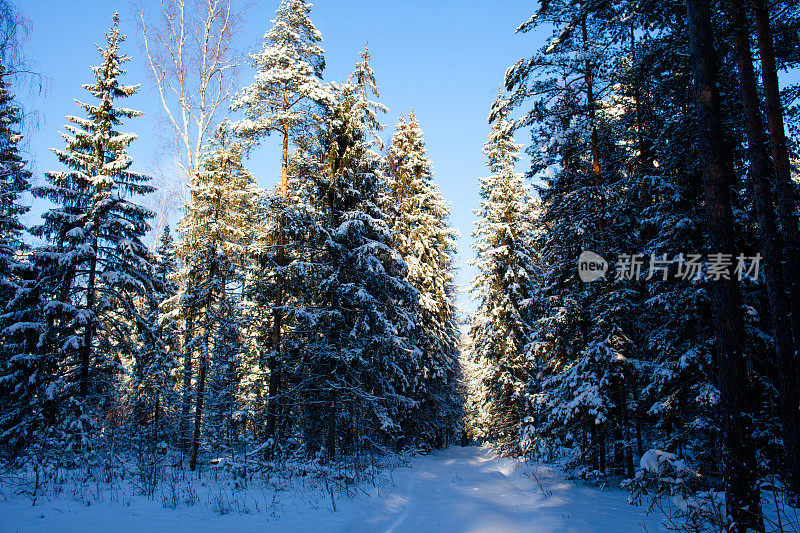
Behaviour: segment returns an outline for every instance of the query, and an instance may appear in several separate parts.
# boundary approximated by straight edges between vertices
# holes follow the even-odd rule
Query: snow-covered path
[[[454,447],[418,459],[412,467],[395,473],[395,486],[388,489],[379,497],[343,502],[339,516],[330,517],[330,530],[406,532],[436,531],[487,532],[566,532],[657,531],[662,529],[657,520],[643,518],[642,511],[626,502],[624,492],[616,489],[605,490],[576,484],[565,479],[559,471],[540,465],[523,465],[511,460],[494,458],[487,450],[476,447]]]
[[[167,531],[171,533],[205,531],[276,531],[419,532],[436,531],[459,532],[592,532],[663,531],[657,517],[644,518],[642,510],[625,502],[625,493],[617,489],[589,487],[566,480],[560,471],[541,465],[521,465],[511,460],[494,458],[487,450],[477,447],[455,447],[417,458],[410,468],[398,468],[392,472],[392,481],[379,488],[367,487],[370,494],[338,499],[336,513],[330,512],[330,502],[322,500],[315,504],[295,498],[287,492],[280,493],[280,516],[270,518],[266,512],[243,514],[233,512],[223,516],[200,504],[175,510],[164,509],[159,503],[136,498],[125,504],[110,502],[90,505],[61,501],[47,502],[34,508],[24,502],[0,500],[0,531]]]

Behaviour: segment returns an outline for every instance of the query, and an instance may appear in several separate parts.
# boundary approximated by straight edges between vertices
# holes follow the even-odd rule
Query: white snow
[[[61,499],[42,502],[33,507],[28,499],[11,495],[5,489],[6,499],[0,502],[0,531],[49,532],[106,531],[167,531],[171,533],[206,531],[234,532],[271,531],[425,532],[430,531],[466,532],[594,532],[665,531],[657,516],[645,517],[642,509],[626,503],[626,493],[616,488],[590,486],[568,480],[562,472],[552,467],[518,463],[512,460],[495,458],[487,449],[476,447],[453,447],[430,455],[413,458],[410,467],[401,467],[383,475],[385,482],[367,486],[353,498],[339,498],[336,502],[337,511],[332,513],[330,497],[311,500],[292,491],[280,491],[273,502],[272,492],[260,494],[261,503],[256,507],[254,491],[246,491],[239,509],[248,508],[248,515],[234,509],[221,516],[213,502],[214,489],[208,488],[213,501],[200,501],[191,507],[181,503],[175,510],[163,508],[161,501],[150,501],[142,496],[123,496],[86,505],[62,494]],[[227,498],[235,498],[228,489]]]

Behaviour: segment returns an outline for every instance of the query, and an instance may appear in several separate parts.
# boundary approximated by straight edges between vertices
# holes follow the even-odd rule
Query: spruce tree
[[[693,151],[691,96],[688,85],[687,43],[682,36],[682,7],[664,5],[651,12],[634,3],[625,3],[621,15],[627,21],[618,31],[619,56],[615,78],[620,81],[612,104],[619,111],[612,126],[625,149],[621,155],[626,174],[623,181],[625,209],[634,215],[632,246],[646,262],[667,257],[669,261],[667,279],[658,273],[636,287],[636,319],[627,320],[631,346],[625,360],[629,370],[625,390],[636,441],[634,456],[642,456],[647,445],[681,455],[691,455],[699,468],[706,468],[713,464],[716,451],[713,444],[718,427],[715,417],[717,391],[715,387],[708,294],[698,280],[679,276],[675,256],[681,252],[685,258],[704,253],[703,207],[694,200],[702,194]],[[670,53],[682,59],[663,65],[656,59]],[[644,27],[660,28],[654,35],[639,35]],[[688,322],[684,316],[698,317]]]
[[[433,173],[423,140],[423,133],[413,111],[407,120],[401,117],[397,124],[386,158],[386,185],[382,198],[383,209],[389,215],[390,227],[394,235],[394,246],[407,264],[406,279],[419,293],[415,343],[422,352],[421,367],[415,371],[414,397],[420,403],[408,416],[409,432],[428,444],[443,445],[445,438],[452,438],[460,420],[462,399],[459,395],[460,368],[458,358],[460,340],[454,298],[454,255],[456,251],[457,232],[448,225],[450,211],[433,179]]]
[[[525,113],[515,126],[532,126],[530,177],[539,180],[541,238],[537,244],[544,266],[537,280],[531,350],[531,382],[528,389],[530,420],[525,429],[525,446],[531,454],[568,449],[577,467],[606,473],[606,452],[613,447],[613,468],[631,475],[635,461],[631,448],[632,424],[640,430],[641,402],[636,388],[643,370],[651,370],[641,361],[651,346],[678,341],[675,336],[647,335],[655,330],[640,318],[646,311],[654,321],[673,319],[669,326],[678,328],[677,317],[663,311],[664,300],[644,298],[647,289],[673,290],[692,306],[702,297],[691,283],[678,285],[625,279],[621,263],[602,280],[584,284],[576,275],[576,261],[583,250],[595,251],[613,263],[625,254],[675,253],[672,244],[694,251],[681,240],[696,235],[687,223],[675,224],[666,231],[656,224],[686,221],[685,205],[679,215],[669,209],[681,202],[674,183],[659,178],[674,171],[661,168],[652,151],[671,152],[659,161],[672,161],[682,153],[666,144],[654,144],[652,128],[659,124],[647,114],[652,98],[640,80],[641,71],[630,69],[630,26],[618,24],[617,20],[636,21],[638,16],[624,12],[631,4],[612,5],[603,3],[574,4],[555,2],[542,6],[536,15],[518,29],[523,32],[552,22],[554,35],[532,58],[521,60],[506,72],[506,87],[511,93],[507,101],[499,100],[492,113],[510,112],[525,104]],[[665,91],[671,90],[677,79],[664,77]]]
[[[544,3],[518,31],[553,25],[552,38],[534,56],[521,60],[506,72],[507,97],[494,104],[493,117],[524,109],[515,126],[532,128],[530,177],[537,180],[541,204],[535,245],[543,267],[534,287],[526,395],[522,450],[530,455],[565,454],[580,471],[606,473],[606,456],[611,450],[613,471],[634,477],[634,466],[649,448],[674,454],[707,480],[725,463],[720,453],[724,441],[737,456],[738,469],[725,465],[736,479],[728,492],[735,505],[758,506],[741,480],[756,470],[751,454],[740,445],[747,440],[768,466],[782,453],[772,445],[780,429],[775,416],[780,400],[772,385],[786,386],[786,365],[776,368],[773,343],[785,342],[786,319],[770,308],[766,290],[772,282],[745,274],[736,279],[734,251],[752,257],[770,238],[768,212],[781,196],[771,201],[760,177],[768,165],[761,153],[748,172],[747,153],[764,146],[765,127],[756,128],[756,91],[748,96],[750,115],[743,114],[733,60],[749,55],[743,33],[716,16],[694,35],[708,50],[698,56],[706,77],[713,74],[708,36],[717,33],[718,83],[705,83],[704,118],[724,125],[729,147],[720,147],[721,126],[698,132],[691,78],[693,67],[685,5],[651,2],[552,2]],[[576,280],[575,262],[582,250],[600,252],[612,265],[604,280],[586,284]],[[718,251],[726,247],[734,256],[730,281],[721,282],[727,295],[720,296],[720,283],[708,282],[705,258]],[[701,160],[709,161],[727,176],[711,195],[704,195]],[[722,401],[736,403],[739,390],[758,385],[760,406],[744,400],[725,417],[720,415]],[[720,323],[738,335],[735,348],[714,338]],[[625,257],[641,262],[641,274],[625,270]],[[720,303],[727,298],[724,320],[718,319]],[[718,357],[721,352],[736,354],[733,360]],[[708,6],[692,3],[697,15]],[[758,429],[742,429],[756,419]],[[777,26],[791,27],[791,16]],[[650,479],[646,468],[637,480]],[[720,374],[732,362],[733,373]],[[720,217],[727,218],[720,233]]]
[[[0,405],[0,435],[0,453],[5,454],[17,451],[24,444],[19,431],[7,432],[19,423],[22,409],[14,404],[20,391],[16,390],[26,377],[30,380],[31,370],[23,367],[22,361],[35,344],[38,331],[36,321],[31,312],[37,303],[29,301],[29,289],[33,272],[31,266],[21,258],[24,248],[22,237],[25,228],[20,218],[30,209],[20,203],[20,195],[30,187],[31,174],[19,152],[21,117],[20,110],[14,105],[13,96],[9,91],[7,76],[4,67],[0,66],[0,346]]]
[[[57,363],[57,374],[49,376],[48,397],[59,399],[66,418],[69,450],[87,452],[92,448],[92,433],[117,399],[121,362],[129,359],[136,348],[131,342],[137,329],[146,322],[137,304],[138,299],[154,291],[150,255],[142,240],[148,229],[149,211],[135,203],[135,198],[152,192],[148,177],[131,170],[133,162],[126,150],[137,135],[118,131],[123,121],[141,115],[136,111],[118,106],[117,100],[134,95],[140,86],[122,84],[119,78],[125,73],[122,67],[130,58],[119,49],[125,38],[119,31],[119,17],[115,13],[111,29],[106,34],[106,47],[100,48],[101,66],[91,68],[96,80],[84,86],[97,103],[78,103],[88,117],[68,117],[69,123],[62,135],[67,147],[53,152],[70,170],[46,173],[47,184],[33,189],[34,196],[48,199],[56,206],[43,214],[43,224],[33,229],[34,234],[47,240],[47,244],[34,252],[33,262],[37,267],[37,287],[43,298],[40,309],[45,327],[37,348],[38,356]]]
[[[530,341],[533,280],[537,274],[536,253],[532,245],[535,231],[533,205],[529,191],[523,181],[523,176],[515,171],[519,148],[514,142],[511,122],[500,116],[494,123],[484,149],[492,175],[481,179],[481,200],[477,212],[477,228],[474,232],[476,258],[474,264],[479,271],[472,283],[472,291],[479,305],[471,320],[470,336],[473,362],[484,369],[479,390],[486,396],[479,400],[486,412],[488,438],[496,441],[503,453],[517,453],[524,410],[525,388],[529,379],[526,352]]]
[[[174,242],[168,224],[163,229],[153,256],[153,293],[145,295],[141,304],[146,321],[137,329],[139,342],[133,358],[128,392],[131,396],[133,435],[141,438],[142,451],[156,453],[154,446],[162,441],[171,441],[175,433],[172,429],[176,419],[171,411],[178,403],[176,376],[179,366],[180,344],[178,324],[165,314],[164,303],[175,296],[177,289],[173,279],[177,271]]]
[[[377,124],[375,110],[381,107],[367,97],[369,93],[355,75],[350,82],[335,86],[336,102],[331,108],[317,163],[308,169],[310,180],[304,184],[310,210],[307,218],[314,223],[306,232],[320,251],[300,265],[304,273],[298,298],[305,303],[292,313],[296,326],[289,349],[299,392],[295,405],[303,414],[304,432],[309,452],[324,448],[329,459],[335,458],[338,452],[402,443],[402,417],[416,403],[408,395],[408,380],[420,354],[408,340],[415,323],[416,290],[405,280],[404,262],[394,248],[386,214],[379,209],[379,193],[384,184],[381,158],[373,149]]]
[[[752,410],[753,406],[753,383],[748,371],[747,357],[743,350],[743,320],[741,291],[735,279],[716,280],[711,284],[716,342],[719,353],[718,368],[723,427],[723,473],[725,486],[727,514],[733,519],[733,530],[763,529],[763,521],[755,450],[753,444]],[[733,255],[735,251],[734,230],[730,185],[734,180],[731,164],[732,154],[725,138],[717,79],[718,68],[709,6],[705,3],[689,0],[687,4],[687,29],[690,37],[698,130],[698,141],[707,213],[707,221],[712,249]]]
[[[13,96],[9,91],[9,84],[4,67],[0,66],[0,306],[4,307],[14,296],[16,292],[15,270],[19,263],[18,253],[23,249],[22,233],[25,228],[20,217],[29,211],[29,207],[21,204],[21,194],[28,190],[30,186],[31,173],[21,155],[19,145],[21,138],[21,111],[13,102]]]
[[[181,238],[176,250],[182,264],[175,277],[180,287],[175,297],[167,303],[184,322],[184,359],[197,359],[197,386],[194,396],[194,410],[191,446],[190,469],[196,468],[202,438],[206,398],[206,382],[217,379],[216,373],[230,365],[232,344],[238,345],[240,311],[237,294],[241,287],[247,255],[252,237],[248,214],[258,209],[253,205],[261,195],[254,178],[244,166],[242,160],[242,144],[231,139],[226,122],[217,129],[213,143],[206,150],[200,171],[190,189],[190,200],[179,226]]]
[[[27,417],[27,411],[30,401],[41,391],[37,390],[36,363],[29,354],[33,351],[40,331],[35,312],[38,302],[33,290],[34,267],[20,256],[26,251],[22,239],[24,228],[21,218],[30,208],[20,203],[22,193],[29,189],[31,175],[19,151],[21,119],[20,109],[14,105],[4,67],[0,66],[0,406],[0,455],[5,456],[19,452],[27,443],[25,439],[28,430],[20,425]]]

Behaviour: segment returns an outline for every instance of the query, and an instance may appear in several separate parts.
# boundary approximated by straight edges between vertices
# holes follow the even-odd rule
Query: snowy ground
[[[250,491],[235,501],[228,499],[229,513],[221,515],[215,499],[173,509],[164,508],[161,502],[135,496],[108,498],[90,505],[65,496],[32,507],[29,500],[14,496],[0,502],[0,531],[76,532],[81,531],[166,531],[170,533],[206,531],[283,531],[414,532],[437,531],[460,532],[591,532],[664,531],[658,516],[644,517],[642,510],[627,503],[625,493],[618,489],[590,487],[567,480],[558,470],[538,465],[520,465],[510,460],[493,458],[489,451],[477,447],[453,448],[413,459],[411,466],[398,468],[376,487],[370,486],[353,498],[341,498],[336,501],[336,512],[331,512],[330,498],[314,498],[289,491],[279,493],[277,500],[263,493],[257,496]]]

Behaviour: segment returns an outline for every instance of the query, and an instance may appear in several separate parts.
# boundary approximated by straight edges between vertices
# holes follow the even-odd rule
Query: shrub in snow
[[[631,491],[630,502],[637,505],[646,503],[648,512],[658,510],[663,513],[670,527],[680,530],[691,531],[727,531],[728,527],[724,512],[724,494],[710,489],[706,480],[675,454],[657,449],[650,449],[643,454],[634,478],[623,482],[622,486]]]

